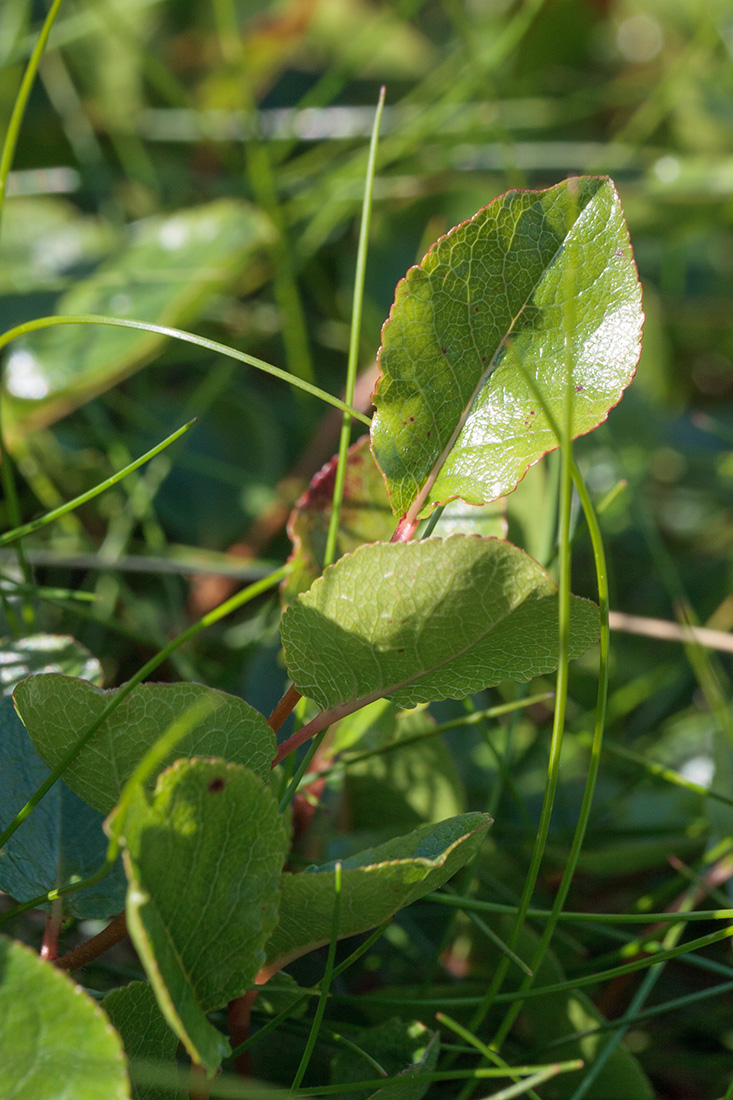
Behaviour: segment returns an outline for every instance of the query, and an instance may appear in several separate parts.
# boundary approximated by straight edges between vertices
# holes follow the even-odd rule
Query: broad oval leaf
[[[557,667],[558,639],[557,586],[537,562],[507,541],[456,534],[446,539],[432,538],[415,543],[374,544],[362,547],[333,565],[284,613],[282,636],[288,670],[298,690],[326,710],[340,707],[337,718],[384,696],[404,707],[446,698],[459,698],[507,679],[524,681]],[[597,639],[598,608],[588,600],[571,597],[570,655],[575,658]]]
[[[264,960],[264,946],[277,920],[280,873],[290,844],[286,824],[268,787],[249,769],[222,761],[180,760],[160,776],[153,796],[138,788],[125,815],[122,830],[124,862],[129,881],[127,908],[128,928],[156,994],[161,1011],[194,1060],[213,1073],[229,1051],[228,1041],[207,1019],[205,1013],[222,1007],[249,989]]]
[[[102,1010],[65,973],[41,959],[24,945],[0,936],[0,1075],[3,1096],[17,1100],[129,1100],[130,1095],[121,1042]]]
[[[377,410],[372,423],[372,443],[395,513],[415,520],[442,502],[459,496],[469,503],[489,502],[511,491],[531,465],[559,444],[547,411],[562,425],[567,386],[573,389],[572,434],[585,434],[603,421],[633,377],[640,353],[642,324],[641,293],[621,204],[609,178],[580,176],[543,191],[509,191],[439,240],[398,286],[378,357],[382,373],[373,399]]]
[[[86,878],[98,870],[106,859],[108,846],[103,830],[103,816],[70,790],[63,780],[58,780],[0,851],[0,888],[20,902],[29,901],[50,890]],[[49,770],[36,751],[24,726],[15,712],[11,698],[0,699],[0,829],[7,828],[17,812],[48,777]],[[120,911],[124,904],[126,884],[120,860],[110,873],[95,885],[65,896],[61,902],[65,914],[83,918],[104,918]]]
[[[125,783],[147,751],[175,721],[206,696],[212,699],[213,707],[176,745],[157,771],[181,756],[214,756],[245,765],[262,778],[267,777],[275,750],[275,738],[263,715],[238,697],[193,683],[163,684],[139,684],[107,718],[63,774],[67,785],[92,807],[107,815],[115,807]],[[14,693],[14,703],[40,756],[52,768],[58,765],[83,733],[90,728],[120,689],[104,691],[82,680],[51,674],[30,677],[19,684]],[[156,771],[147,781],[148,788],[154,787]]]
[[[338,936],[343,938],[374,928],[403,908],[444,884],[476,854],[492,821],[488,814],[468,813],[443,822],[423,826],[406,835],[341,861],[342,870]],[[335,871],[332,863],[297,874],[284,873],[281,877],[280,919],[267,947],[267,962],[262,977],[274,973],[295,959],[328,942],[332,933],[335,886]]]

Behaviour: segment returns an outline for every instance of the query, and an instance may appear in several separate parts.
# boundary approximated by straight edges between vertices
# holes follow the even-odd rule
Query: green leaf
[[[39,633],[16,639],[0,639],[0,683],[3,694],[11,694],[20,681],[33,674],[56,672],[101,684],[103,678],[100,662],[83,646],[70,636]]]
[[[94,808],[107,815],[115,806],[124,785],[148,749],[163,735],[172,723],[206,695],[215,705],[175,747],[159,769],[182,756],[214,756],[244,764],[264,779],[268,774],[275,750],[275,738],[263,715],[239,698],[195,683],[145,684],[136,687],[107,718],[63,775],[70,788]],[[38,751],[50,768],[55,767],[121,689],[103,691],[84,681],[53,674],[32,677],[17,685],[13,701]],[[153,773],[146,784],[152,789],[156,780]]]
[[[358,1047],[378,1063],[389,1077],[400,1075],[401,1081],[370,1093],[369,1090],[347,1093],[351,1100],[377,1100],[421,1100],[431,1083],[420,1080],[422,1076],[435,1070],[440,1049],[440,1034],[427,1029],[420,1021],[405,1022],[397,1018],[393,1018],[380,1025],[359,1034]],[[332,1063],[332,1082],[340,1084],[352,1084],[370,1076],[368,1063],[349,1050],[339,1052]]]
[[[103,817],[74,794],[60,779],[50,790],[0,852],[0,888],[20,902],[28,901],[52,889],[87,877],[99,869],[106,859],[108,844],[102,828]],[[9,698],[0,700],[0,830],[6,828],[35,791],[47,778],[49,770],[37,753]],[[109,874],[97,884],[62,898],[64,913],[80,918],[104,918],[124,908],[125,878],[119,861]]]
[[[280,872],[288,850],[288,832],[270,790],[249,769],[222,761],[180,760],[160,776],[153,796],[138,788],[122,825],[123,856],[129,881],[127,911],[128,929],[155,991],[162,1012],[194,1060],[214,1072],[230,1048],[226,1039],[204,1015],[246,992],[264,962],[264,947],[277,919]]]
[[[339,939],[372,929],[403,908],[446,882],[476,854],[492,819],[487,814],[469,813],[435,825],[424,825],[411,833],[342,861]],[[298,874],[282,874],[281,880],[280,920],[267,946],[267,973],[274,973],[298,957],[328,942],[332,932],[335,876],[333,863]]]
[[[122,1038],[128,1061],[132,1063],[136,1059],[157,1063],[175,1064],[178,1038],[168,1025],[160,1011],[151,984],[134,980],[126,986],[113,990],[104,997],[102,1006]],[[186,1100],[187,1093],[182,1090],[132,1082],[133,1100]]]
[[[434,505],[459,496],[471,504],[493,500],[511,491],[531,465],[559,443],[537,393],[559,423],[563,424],[568,362],[572,370],[574,435],[585,434],[604,420],[632,378],[639,357],[642,319],[640,288],[620,202],[611,181],[603,177],[579,177],[543,191],[509,191],[442,238],[399,284],[379,355],[382,373],[374,398],[377,411],[371,425],[375,458],[383,471],[394,513],[414,519],[427,514]]]
[[[15,1100],[129,1100],[130,1094],[121,1043],[102,1010],[60,970],[41,959],[28,948],[4,937],[0,937],[0,1059],[3,1096]]]
[[[106,315],[179,327],[193,322],[217,293],[244,272],[257,271],[252,259],[271,237],[271,226],[260,212],[246,203],[223,199],[169,215],[150,217],[130,228],[129,242],[85,280],[80,280],[58,300],[56,313],[68,315]],[[122,379],[148,361],[166,340],[160,334],[96,325],[76,325],[49,329],[16,341],[6,362],[3,403],[7,405],[11,422],[23,421],[27,425],[47,424]]]
[[[508,679],[523,681],[555,669],[558,661],[557,586],[539,564],[507,541],[456,534],[447,539],[430,538],[416,543],[376,544],[360,548],[331,567],[285,613],[281,627],[287,667],[298,690],[326,710],[337,707],[346,714],[385,695],[403,707],[445,698],[458,698]],[[570,654],[575,658],[596,640],[599,612],[594,604],[572,596]]]

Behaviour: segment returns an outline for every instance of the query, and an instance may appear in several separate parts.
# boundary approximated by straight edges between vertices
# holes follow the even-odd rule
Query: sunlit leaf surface
[[[182,756],[216,756],[245,765],[264,778],[268,773],[274,753],[275,738],[263,715],[237,697],[196,684],[174,684],[142,684],[135,688],[108,717],[63,774],[67,784],[90,805],[106,815],[117,804],[122,788],[145,753],[179,719],[184,719],[189,709],[210,700],[211,708],[176,745],[157,771]],[[119,690],[103,691],[84,681],[51,674],[30,678],[19,685],[14,694],[15,705],[40,755],[51,768],[59,764],[78,739],[94,723]],[[148,787],[154,786],[155,775],[149,776]]]
[[[286,824],[269,789],[248,769],[221,761],[181,760],[160,776],[154,796],[139,789],[122,825],[125,866],[129,880],[127,911],[129,931],[153,986],[163,1014],[192,1057],[213,1072],[230,1049],[226,1039],[205,1016],[247,991],[264,961],[264,947],[277,919],[280,874],[288,849]]]
[[[14,1100],[129,1100],[130,1095],[121,1042],[102,1010],[62,972],[22,944],[0,937],[0,1086],[3,1097]]]
[[[580,176],[543,191],[509,191],[442,238],[399,284],[379,355],[382,374],[374,398],[377,409],[372,428],[373,447],[396,515],[426,515],[436,503],[459,497],[472,504],[493,500],[511,491],[530,466],[559,443],[551,420],[563,425],[566,390],[572,388],[572,435],[587,433],[605,418],[633,377],[641,346],[641,293],[621,205],[610,179]]]
[[[404,707],[443,698],[458,698],[508,679],[523,681],[556,668],[558,647],[558,606],[556,585],[538,563],[507,541],[456,534],[447,539],[431,538],[415,543],[371,544],[341,559],[292,604],[282,620],[282,635],[288,669],[299,691],[315,701],[323,710],[343,706],[344,714],[385,695]],[[599,610],[587,600],[571,598],[570,656],[576,657],[597,639]]]

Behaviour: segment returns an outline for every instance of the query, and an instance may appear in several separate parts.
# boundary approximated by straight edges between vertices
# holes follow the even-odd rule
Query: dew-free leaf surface
[[[123,987],[113,990],[104,997],[102,1006],[122,1038],[127,1058],[131,1062],[136,1059],[152,1062],[174,1064],[178,1045],[178,1038],[168,1025],[159,1008],[151,985],[145,982],[134,981]],[[187,1094],[183,1090],[167,1088],[133,1081],[132,1086],[133,1100],[185,1100]]]
[[[230,1050],[226,1038],[207,1020],[206,1013],[222,1007],[248,989],[264,961],[264,946],[277,920],[280,874],[288,849],[287,828],[269,788],[249,769],[222,761],[180,760],[160,776],[153,796],[139,787],[122,824],[123,856],[129,881],[127,908],[128,928],[156,994],[162,1012],[192,1058],[213,1073]]]
[[[108,843],[102,828],[103,817],[69,789],[63,781],[58,780],[0,851],[0,888],[20,902],[28,901],[52,889],[88,877],[100,868],[106,859]],[[0,699],[0,830],[5,829],[50,773],[36,751],[9,698]],[[64,913],[80,918],[105,918],[123,909],[126,886],[120,861],[109,874],[97,884],[63,898]]]
[[[262,778],[268,775],[275,748],[275,738],[263,715],[237,697],[194,683],[142,684],[135,688],[108,717],[63,775],[69,786],[91,806],[107,815],[115,806],[124,785],[148,749],[167,731],[171,724],[207,697],[213,706],[175,746],[158,771],[174,760],[186,756],[214,756],[245,765]],[[40,755],[51,768],[56,767],[79,738],[93,724],[119,689],[105,692],[84,681],[53,674],[29,678],[18,686],[14,694],[15,705]],[[154,787],[156,772],[148,778],[148,788]]]
[[[191,323],[199,316],[216,293],[244,271],[257,272],[253,259],[272,236],[272,228],[264,215],[247,203],[221,199],[214,202],[141,221],[130,229],[128,242],[87,278],[79,281],[57,301],[56,313],[67,315],[104,315],[177,327]],[[43,330],[14,342],[5,367],[4,399],[11,421],[35,426],[48,423],[102,391],[144,364],[166,340],[161,334],[97,325],[70,325]]]
[[[121,1042],[102,1010],[64,973],[19,943],[0,936],[0,1081],[4,1100],[129,1100],[130,1095]]]
[[[558,632],[557,586],[536,561],[508,542],[456,534],[447,539],[431,538],[415,543],[375,544],[363,547],[336,563],[289,607],[281,624],[287,668],[299,691],[315,701],[324,710],[342,706],[345,713],[385,695],[403,707],[446,698],[458,698],[508,679],[523,681],[552,670],[557,666]],[[575,658],[598,638],[598,609],[592,602],[571,597],[570,655]]]
[[[487,814],[469,813],[440,823],[424,825],[409,834],[341,861],[342,867],[338,938],[357,934],[377,926],[397,911],[445,883],[476,854],[492,819]],[[275,972],[294,959],[328,942],[331,938],[335,890],[335,871],[333,863],[295,874],[286,873],[281,876],[280,919],[267,947],[267,971]]]
[[[470,503],[488,502],[510,492],[532,464],[559,444],[546,410],[562,425],[567,384],[573,389],[572,435],[587,433],[604,420],[632,378],[639,357],[642,325],[641,293],[621,205],[612,182],[605,177],[579,177],[543,191],[509,191],[439,240],[399,284],[378,357],[382,373],[374,398],[377,411],[372,423],[372,443],[396,516],[425,516],[434,505],[458,496]]]

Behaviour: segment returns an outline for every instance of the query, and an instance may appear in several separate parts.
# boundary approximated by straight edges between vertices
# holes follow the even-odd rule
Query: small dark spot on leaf
[[[409,421],[413,423],[415,422],[415,418],[414,416],[410,416],[409,419]]]
[[[617,258],[623,257],[624,254],[622,249],[617,249],[615,254]]]
[[[400,653],[404,653],[405,650],[403,649],[398,649],[397,652]]]
[[[213,793],[217,793],[223,790],[226,784],[225,779],[221,777],[217,777],[211,781],[208,785],[208,790]]]
[[[535,416],[536,414],[535,410],[530,410],[529,416]]]
[[[584,388],[582,384],[576,384],[575,387],[575,392],[578,393],[583,392]]]
[[[431,433],[429,430],[427,433],[427,437],[428,439],[431,435]]]
[[[474,312],[478,312],[479,311],[479,307],[478,306],[474,306]]]
[[[447,349],[445,348],[441,348],[441,352],[444,356],[447,353]]]

